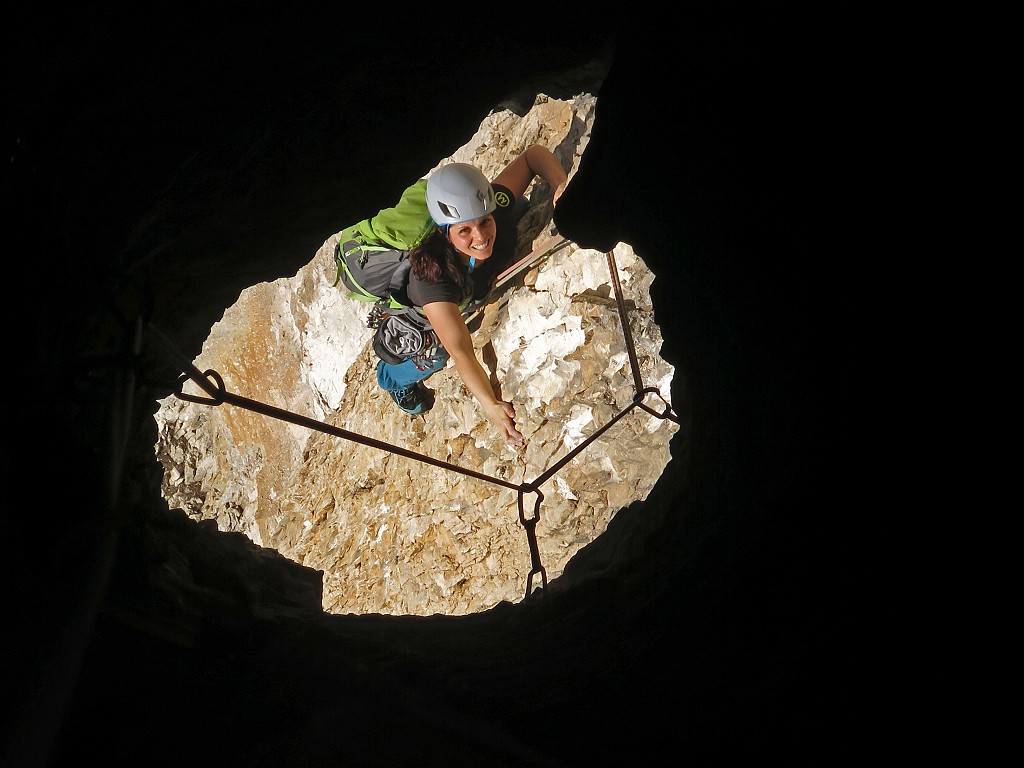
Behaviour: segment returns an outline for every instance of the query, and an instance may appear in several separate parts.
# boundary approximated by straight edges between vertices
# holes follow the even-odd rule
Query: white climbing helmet
[[[481,171],[472,165],[463,163],[452,163],[439,169],[428,178],[426,189],[426,199],[429,213],[435,224],[442,227],[476,219],[491,213],[496,207],[494,191],[490,183]]]

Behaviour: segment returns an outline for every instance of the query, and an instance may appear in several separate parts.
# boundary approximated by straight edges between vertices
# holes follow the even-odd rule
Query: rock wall
[[[335,287],[334,234],[295,276],[247,288],[212,329],[195,366],[218,371],[229,391],[422,456],[516,485],[532,482],[631,404],[636,394],[628,351],[612,290],[613,281],[605,253],[567,246],[519,279],[485,312],[473,337],[479,355],[499,383],[503,397],[514,402],[525,445],[511,449],[481,413],[452,366],[427,380],[438,401],[432,410],[414,418],[401,413],[377,386],[365,304],[351,300]],[[520,518],[518,493],[505,485],[229,405],[214,407],[170,397],[160,403],[156,452],[164,468],[163,497],[194,519],[215,520],[219,530],[242,532],[254,542],[323,573],[323,607],[331,613],[465,614],[523,598],[532,564],[529,542]],[[613,516],[634,501],[645,499],[670,460],[669,444],[677,423],[635,408],[544,482],[535,531],[540,559],[549,581],[558,577],[572,556],[603,533]],[[470,161],[491,177],[532,142],[549,146],[572,177],[589,138],[597,99],[586,93],[567,101],[540,97],[524,117],[509,111],[492,112],[466,144],[441,162]],[[628,245],[618,244],[613,254],[643,382],[668,399],[674,370],[659,356],[661,338],[648,293],[654,276]],[[552,236],[550,190],[540,181],[528,191],[533,207],[519,228],[523,253]],[[527,518],[533,517],[535,494],[523,496]],[[664,411],[665,401],[648,394],[652,410]]]

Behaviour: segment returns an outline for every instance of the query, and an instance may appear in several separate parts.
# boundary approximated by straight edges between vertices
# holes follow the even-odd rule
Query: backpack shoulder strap
[[[396,291],[404,289],[407,285],[411,266],[410,262],[408,258],[403,258],[392,274],[391,280],[388,287],[389,296],[393,296]]]

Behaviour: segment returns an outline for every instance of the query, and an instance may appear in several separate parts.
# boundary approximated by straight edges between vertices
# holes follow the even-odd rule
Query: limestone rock
[[[654,276],[626,243],[615,247],[612,267],[606,254],[568,245],[515,282],[486,311],[473,335],[478,354],[516,410],[525,445],[511,449],[484,416],[451,364],[426,382],[436,393],[436,406],[422,416],[408,417],[376,386],[374,357],[365,320],[369,305],[349,299],[333,284],[335,234],[295,276],[247,288],[212,329],[195,366],[219,372],[228,391],[369,439],[350,440],[228,404],[215,407],[170,397],[160,403],[156,452],[164,468],[163,497],[195,520],[214,520],[220,530],[242,532],[255,543],[323,573],[323,608],[331,613],[466,614],[524,598],[528,584],[539,586],[523,519],[533,520],[540,562],[549,581],[559,576],[572,556],[603,533],[613,516],[632,502],[646,498],[670,460],[669,443],[678,425],[637,407],[567,461],[568,454],[632,405],[636,396],[629,350],[613,292],[613,268],[623,293],[636,360],[644,386],[657,389],[642,400],[656,413],[665,411],[674,371],[659,355],[662,340],[648,293]],[[471,161],[491,177],[532,142],[548,145],[572,175],[586,146],[597,99],[585,93],[568,102],[541,97],[523,118],[508,110],[490,114],[470,141],[442,162]],[[527,191],[534,205],[519,229],[523,253],[552,235],[550,192],[540,181]],[[533,493],[519,491],[564,461]]]

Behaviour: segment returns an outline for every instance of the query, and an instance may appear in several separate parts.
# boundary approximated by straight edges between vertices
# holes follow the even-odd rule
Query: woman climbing
[[[521,198],[532,181],[539,176],[552,188],[552,201],[557,204],[568,178],[559,161],[542,145],[532,145],[489,182],[480,170],[469,164],[453,163],[436,170],[426,181],[426,205],[434,226],[409,253],[410,277],[404,293],[409,305],[420,309],[402,316],[432,332],[437,342],[426,354],[402,354],[402,347],[391,342],[386,323],[379,328],[374,347],[381,359],[377,367],[378,383],[405,413],[420,414],[433,406],[432,395],[422,382],[445,366],[449,358],[490,421],[502,429],[509,445],[521,445],[523,437],[516,427],[514,404],[498,399],[484,368],[476,357],[464,314],[486,299],[496,278],[515,256],[518,220],[526,209]]]

